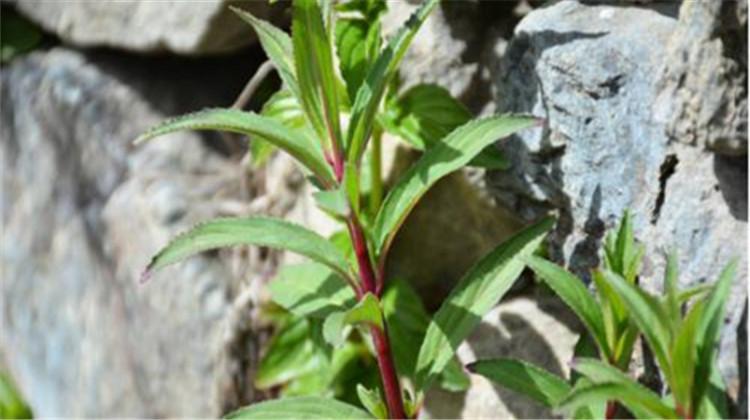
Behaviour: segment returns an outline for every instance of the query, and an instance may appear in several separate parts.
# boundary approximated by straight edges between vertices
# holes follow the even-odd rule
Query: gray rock
[[[17,5],[18,10],[47,30],[54,33],[63,40],[78,46],[103,46],[143,52],[167,51],[190,55],[231,51],[250,44],[255,41],[255,35],[251,28],[232,13],[227,7],[233,3],[263,18],[267,13],[267,2],[262,1],[242,2],[233,2],[229,0],[205,0],[196,2],[128,0],[113,2],[102,2],[82,0],[59,1],[55,0],[18,0]]]
[[[726,2],[687,1],[682,3],[678,27],[669,41],[668,52],[657,88],[658,94],[654,111],[659,122],[665,124],[670,140],[708,148],[719,153],[738,156],[747,154],[747,120],[748,108],[747,75],[747,0]]]
[[[578,339],[578,324],[571,323],[565,307],[561,302],[548,296],[538,296],[533,298],[525,297],[504,300],[484,317],[481,323],[464,343],[458,348],[457,355],[462,364],[499,357],[520,359],[534,364],[556,375],[567,378],[570,373],[569,364],[573,356],[573,349]],[[479,375],[470,375],[471,385],[466,393],[453,393],[437,389],[430,390],[425,397],[425,418],[553,418],[555,413],[522,395],[496,385]]]
[[[214,256],[201,256],[160,272],[145,286],[136,282],[150,255],[174,235],[194,223],[220,213],[216,205],[208,204],[237,172],[234,165],[203,146],[196,134],[184,133],[133,150],[131,139],[162,118],[136,92],[79,53],[57,48],[47,53],[33,53],[4,69],[0,79],[2,108],[0,115],[2,242],[0,247],[3,313],[0,335],[2,358],[37,417],[118,417],[217,416],[253,396],[243,378],[248,375],[247,357],[253,354],[254,337],[235,320],[241,302],[235,302],[240,286],[226,265]],[[161,85],[161,93],[167,96],[167,85]]]
[[[502,144],[515,166],[509,171],[493,173],[488,177],[498,199],[526,220],[532,220],[554,208],[559,212],[559,224],[550,238],[550,254],[586,279],[589,269],[599,263],[598,252],[606,229],[614,226],[626,208],[635,215],[636,236],[646,243],[646,259],[641,282],[649,289],[660,290],[665,253],[674,245],[680,252],[682,266],[681,285],[686,286],[714,280],[732,255],[740,258],[740,272],[728,310],[728,324],[724,330],[721,356],[723,373],[730,383],[736,379],[734,332],[746,292],[747,170],[747,157],[723,158],[705,149],[672,142],[665,121],[655,118],[652,108],[661,92],[658,81],[670,54],[669,44],[683,23],[650,9],[607,6],[588,6],[566,0],[532,12],[518,25],[503,60],[502,71],[496,79],[497,108],[501,111],[527,112],[547,118],[546,126],[524,132]]]
[[[491,101],[489,85],[490,76],[485,68],[484,49],[496,45],[495,38],[508,35],[517,17],[513,13],[515,2],[485,2],[472,0],[442,2],[430,15],[414,38],[400,66],[400,75],[404,89],[420,83],[434,83],[446,88],[451,94],[461,100],[474,111],[479,112]],[[385,34],[395,33],[403,24],[418,6],[419,2],[396,1],[388,3],[388,12],[383,19],[383,30]]]

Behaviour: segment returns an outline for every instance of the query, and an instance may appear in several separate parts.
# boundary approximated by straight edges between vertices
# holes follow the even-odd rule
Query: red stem
[[[375,278],[369,256],[369,252],[362,228],[355,217],[351,217],[347,223],[353,246],[359,267],[364,293],[370,292],[375,294]]]
[[[384,328],[371,327],[371,333],[373,340],[388,411],[391,418],[402,419],[406,418],[400,384],[393,360],[385,320],[383,320]],[[363,293],[375,293],[378,297],[380,287],[376,286],[376,280],[366,240],[361,226],[355,216],[351,216],[347,223],[360,271]]]
[[[406,419],[400,386],[393,360],[386,332],[377,327],[371,327],[371,333],[375,346],[377,359],[385,395],[386,403],[390,417],[394,419]]]
[[[615,401],[607,401],[605,414],[605,418],[609,420],[615,418],[616,410],[617,410],[617,406]]]

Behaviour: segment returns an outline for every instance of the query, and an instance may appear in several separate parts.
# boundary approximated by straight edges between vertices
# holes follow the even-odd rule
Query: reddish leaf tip
[[[151,269],[147,268],[147,269],[143,271],[139,279],[139,284],[142,285],[149,281],[152,276],[152,272],[153,273]]]
[[[545,118],[536,118],[536,122],[535,125],[539,127],[543,127],[547,122],[547,119]]]

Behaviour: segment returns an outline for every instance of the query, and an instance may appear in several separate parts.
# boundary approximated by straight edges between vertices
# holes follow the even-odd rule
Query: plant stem
[[[375,349],[381,380],[390,417],[398,419],[406,418],[399,379],[394,364],[387,332],[387,321],[383,319],[383,329],[374,326],[370,329]],[[362,228],[356,216],[351,216],[347,223],[359,267],[362,283],[363,295],[369,292],[377,295],[376,287],[380,289],[377,285],[367,243]]]
[[[368,246],[362,228],[355,216],[351,216],[347,223],[355,254],[358,263],[362,284],[362,288],[364,293],[370,292],[374,294],[376,289],[375,277],[370,260]]]
[[[403,419],[407,418],[405,413],[399,381],[394,364],[386,331],[376,327],[371,327],[371,333],[375,347],[378,364],[379,368],[387,406],[390,418],[397,419]]]
[[[383,192],[382,169],[382,130],[378,125],[374,129],[372,137],[371,164],[371,177],[372,181],[369,202],[370,212],[373,216],[376,215],[381,205]]]
[[[616,411],[617,407],[615,401],[607,401],[606,405],[605,416],[607,420],[615,418]]]

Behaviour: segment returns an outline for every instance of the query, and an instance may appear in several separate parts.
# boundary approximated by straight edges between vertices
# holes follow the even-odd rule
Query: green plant
[[[460,383],[460,369],[454,362],[455,349],[514,282],[524,267],[522,259],[535,251],[554,222],[547,218],[524,230],[488,254],[465,275],[431,321],[416,296],[404,283],[384,278],[390,244],[412,208],[437,180],[469,164],[497,167],[506,163],[491,145],[499,139],[539,123],[532,117],[505,115],[470,121],[469,113],[440,87],[418,86],[398,95],[395,73],[409,43],[438,0],[426,0],[391,39],[382,47],[378,18],[385,4],[378,0],[357,0],[333,6],[329,1],[294,0],[291,38],[282,30],[237,9],[235,13],[252,25],[285,86],[267,102],[260,115],[235,109],[210,109],[168,121],[140,136],[139,142],[178,130],[221,130],[251,135],[259,155],[271,145],[295,157],[318,190],[315,196],[318,206],[340,222],[346,230],[328,239],[300,226],[268,217],[229,218],[206,222],[179,236],[154,256],[142,278],[147,280],[149,273],[202,251],[236,245],[258,245],[293,251],[313,260],[303,265],[283,268],[271,286],[273,301],[290,312],[276,320],[280,328],[265,359],[267,368],[255,381],[268,388],[289,381],[289,371],[297,372],[293,385],[285,387],[286,399],[252,405],[231,415],[239,417],[365,417],[366,413],[351,405],[319,396],[301,396],[300,388],[332,388],[348,383],[345,367],[362,359],[357,356],[370,351],[377,363],[377,381],[356,387],[358,400],[372,415],[400,418],[416,416],[424,391],[438,379],[444,383]],[[425,151],[422,156],[395,184],[384,198],[380,162],[380,135],[390,130]],[[330,375],[316,375],[320,365],[329,368]],[[275,346],[296,351],[291,353],[273,350]],[[413,351],[422,337],[420,352]],[[412,392],[403,390],[408,381]]]
[[[31,410],[11,380],[11,379],[7,373],[0,370],[0,418],[7,419],[25,419],[32,418],[32,414]]]
[[[469,369],[513,390],[524,394],[548,407],[563,410],[578,418],[614,417],[618,414],[616,402],[637,418],[703,418],[726,417],[726,398],[723,384],[715,366],[715,348],[731,283],[734,277],[736,262],[731,263],[723,272],[716,283],[678,290],[676,257],[672,255],[668,260],[662,297],[652,296],[637,285],[637,274],[644,248],[635,244],[630,218],[626,211],[616,235],[607,236],[604,247],[604,267],[592,272],[596,295],[592,295],[578,278],[559,266],[534,256],[527,257],[528,266],[578,315],[587,332],[579,343],[572,367],[577,374],[566,380],[522,361],[506,359],[480,361],[470,365]],[[662,396],[638,383],[628,375],[634,344],[639,335],[644,338],[660,367],[669,390],[666,396]],[[590,337],[594,344],[593,349],[584,345]]]

